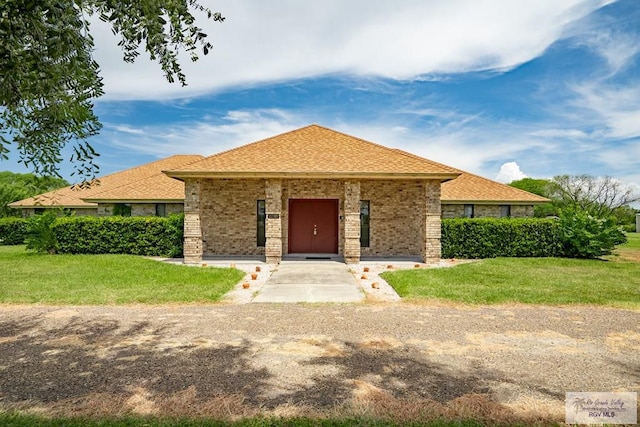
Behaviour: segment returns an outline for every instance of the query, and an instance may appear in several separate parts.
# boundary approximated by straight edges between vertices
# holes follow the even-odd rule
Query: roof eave
[[[39,208],[62,209],[93,209],[97,208],[97,204],[87,205],[67,205],[63,204],[55,205],[44,205],[40,204],[36,205],[16,205],[9,204],[6,205],[14,209],[22,209]]]
[[[424,179],[446,181],[454,179],[460,175],[460,173],[409,173],[369,172],[222,172],[200,171],[174,171],[163,171],[169,177],[182,180],[189,178],[237,179],[262,179],[266,178],[295,179],[391,179],[395,180],[412,179]]]
[[[550,202],[550,200],[545,201],[535,200],[510,200],[506,199],[498,200],[481,200],[459,199],[454,199],[450,200],[441,198],[441,203],[446,204],[478,204],[499,205],[503,205],[507,204],[512,205],[535,205],[542,204]]]
[[[139,199],[125,198],[115,199],[82,199],[88,202],[95,203],[157,203],[184,203],[184,197],[180,198],[173,198],[169,199],[163,198]]]

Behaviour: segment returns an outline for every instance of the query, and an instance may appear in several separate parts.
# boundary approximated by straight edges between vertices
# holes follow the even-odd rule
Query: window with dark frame
[[[464,217],[469,218],[474,218],[474,205],[472,204],[465,204],[464,207]]]
[[[131,204],[129,203],[115,203],[113,209],[113,216],[131,217]]]
[[[264,247],[266,244],[266,209],[265,200],[258,200],[257,203],[257,247]]]
[[[370,200],[360,200],[360,247],[370,247]]]
[[[164,203],[158,203],[156,204],[155,205],[155,215],[159,217],[166,217],[167,215],[166,208],[166,204]]]
[[[511,206],[509,205],[501,205],[500,208],[500,217],[503,218],[508,217],[506,218],[511,217]]]

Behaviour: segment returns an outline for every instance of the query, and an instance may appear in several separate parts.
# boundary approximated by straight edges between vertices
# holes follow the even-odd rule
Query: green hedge
[[[562,229],[558,220],[550,219],[522,218],[511,218],[499,219],[489,218],[465,219],[442,219],[442,258],[467,258],[471,259],[501,257],[555,257],[563,255],[563,240]]]
[[[84,254],[126,254],[175,257],[182,255],[183,245],[183,215],[173,215],[167,218],[157,217],[66,217],[58,218],[52,227],[56,240],[56,252],[61,253]]]
[[[7,217],[5,218],[0,218],[0,245],[16,245],[24,243],[27,235],[27,219],[16,217]]]
[[[51,227],[56,241],[55,248],[57,253],[90,254],[127,254],[175,257],[182,256],[183,246],[183,215],[173,215],[167,218],[150,217],[59,217]],[[520,218],[500,219],[488,218],[472,219],[442,219],[442,258],[538,257],[555,257],[568,256],[563,249],[564,237],[560,221],[552,219]],[[24,243],[28,228],[28,221],[21,218],[1,218],[0,223],[0,244],[8,245]]]

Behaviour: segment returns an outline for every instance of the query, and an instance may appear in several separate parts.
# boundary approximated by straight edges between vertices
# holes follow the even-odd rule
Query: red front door
[[[338,253],[338,200],[330,199],[289,199],[289,253]]]

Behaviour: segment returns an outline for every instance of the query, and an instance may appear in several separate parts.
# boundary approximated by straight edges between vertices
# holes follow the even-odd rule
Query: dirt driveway
[[[72,307],[0,306],[0,408],[27,408],[58,414],[108,413],[248,415],[258,411],[276,414],[324,413],[346,407],[367,411],[411,401],[423,409],[426,402],[441,409],[481,395],[484,403],[509,412],[564,419],[564,392],[569,391],[640,391],[640,312],[586,307],[559,308],[516,306],[481,307],[396,304],[311,305],[233,305]]]

